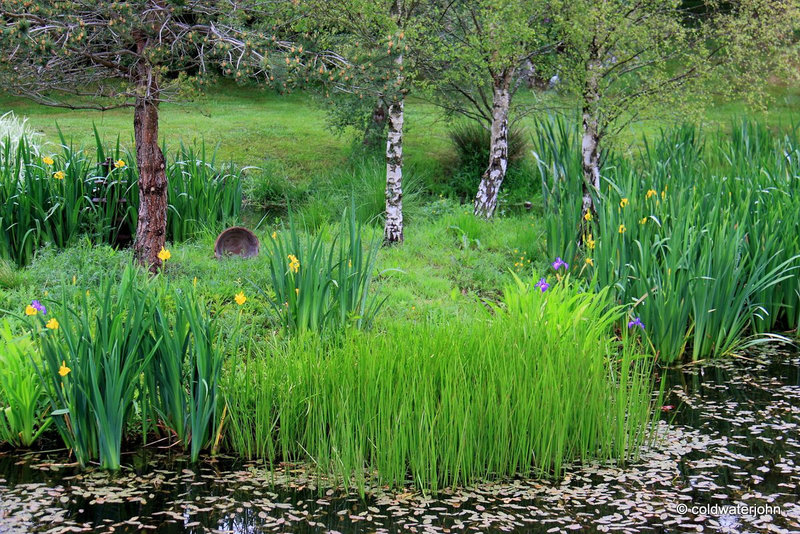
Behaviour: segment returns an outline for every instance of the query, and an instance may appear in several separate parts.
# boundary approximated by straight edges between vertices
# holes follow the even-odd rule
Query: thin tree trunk
[[[474,214],[479,217],[492,218],[496,210],[499,191],[506,174],[508,163],[508,116],[511,96],[509,89],[514,69],[506,69],[499,75],[495,77],[493,84],[493,104],[489,164],[482,176],[474,206]]]
[[[582,113],[582,123],[583,131],[581,149],[583,177],[582,192],[582,213],[585,217],[588,212],[592,216],[596,215],[596,209],[594,197],[600,191],[600,159],[599,144],[601,136],[597,110],[599,101],[599,94],[597,76],[594,62],[590,62],[588,66],[588,74],[584,89],[584,101]]]
[[[141,58],[136,71],[138,91],[134,109],[134,129],[136,152],[136,159],[139,176],[139,202],[138,223],[134,246],[134,254],[138,263],[149,268],[151,272],[156,272],[161,266],[161,259],[157,256],[165,244],[167,217],[167,180],[165,172],[165,159],[158,143],[158,118],[159,90],[156,74],[145,60]],[[137,46],[141,55],[147,43],[142,39],[137,39]]]
[[[389,106],[388,117],[388,129],[386,149],[387,168],[386,173],[386,214],[384,238],[385,244],[401,243],[404,239],[403,228],[402,189],[402,167],[404,107],[404,99],[401,97]]]

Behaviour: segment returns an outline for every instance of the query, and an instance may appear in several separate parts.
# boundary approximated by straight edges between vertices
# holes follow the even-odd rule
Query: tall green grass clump
[[[457,162],[451,174],[442,188],[442,192],[456,197],[462,200],[469,200],[473,199],[477,191],[481,176],[488,165],[491,136],[490,131],[481,123],[473,121],[456,123],[450,129],[448,134],[457,155]],[[525,183],[527,175],[521,164],[527,153],[529,147],[525,131],[518,127],[511,127],[508,132],[508,162],[509,166],[504,185],[504,190],[524,189],[529,185]]]
[[[112,470],[119,469],[123,442],[137,425],[145,444],[150,433],[166,431],[168,437],[175,436],[194,462],[211,443],[218,421],[219,387],[226,347],[216,320],[195,292],[173,289],[159,279],[148,280],[133,266],[127,265],[119,281],[110,279],[95,291],[69,293],[65,290],[61,299],[42,302],[36,300],[26,307],[25,313],[41,354],[41,361],[34,366],[36,377],[49,406],[49,414],[61,438],[82,466],[99,459],[101,467]],[[15,400],[14,409],[30,405]]]
[[[337,234],[330,245],[325,244],[325,232],[319,232],[314,236],[300,233],[291,220],[288,227],[272,233],[268,252],[270,289],[264,289],[264,284],[258,289],[267,299],[283,327],[292,332],[319,331],[329,327],[341,329],[350,326],[368,328],[384,303],[376,293],[371,292],[378,250],[381,243],[376,235],[368,244],[363,241],[363,225],[356,220],[355,200],[351,200],[350,208],[343,213]]]
[[[797,328],[800,299],[796,271],[800,265],[800,207],[796,193],[800,183],[797,129],[779,138],[756,124],[745,121],[734,125],[733,134],[706,136],[691,125],[664,132],[653,142],[647,141],[637,157],[610,156],[604,169],[596,219],[589,222],[588,236],[577,236],[577,217],[580,204],[580,180],[562,181],[564,193],[548,213],[548,241],[575,265],[583,266],[584,278],[593,288],[611,287],[617,302],[627,306],[646,324],[648,338],[664,362],[672,362],[686,355],[696,360],[725,354],[771,337],[758,334]],[[550,148],[548,162],[542,168],[545,187],[551,191],[561,179],[552,169],[579,169],[577,137],[562,136],[552,141],[560,146]],[[562,146],[570,142],[572,153]]]
[[[613,333],[615,323],[622,319],[622,309],[609,306],[607,292],[596,294],[578,293],[561,283],[546,292],[521,282],[506,289],[505,302],[493,312],[466,322],[396,322],[382,332],[351,331],[333,341],[310,335],[275,342],[264,355],[240,363],[235,375],[242,378],[226,393],[230,417],[226,443],[234,452],[248,458],[262,458],[271,464],[289,461],[311,462],[322,473],[334,475],[345,484],[362,489],[373,474],[378,483],[396,486],[411,483],[434,492],[447,486],[512,476],[560,476],[566,463],[600,458],[623,461],[634,456],[648,435],[653,412],[652,359],[640,354],[638,341],[632,336],[621,341]]]

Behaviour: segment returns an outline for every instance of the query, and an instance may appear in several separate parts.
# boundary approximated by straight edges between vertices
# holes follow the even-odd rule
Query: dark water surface
[[[797,356],[763,354],[704,367],[698,366],[668,372],[669,393],[665,404],[676,407],[664,412],[656,444],[645,451],[638,462],[624,467],[596,464],[573,467],[559,483],[515,480],[443,492],[435,499],[411,490],[404,492],[377,489],[366,500],[329,487],[297,468],[271,473],[258,464],[222,458],[193,467],[183,458],[166,456],[163,451],[145,451],[123,458],[126,468],[118,474],[51,465],[63,456],[0,454],[0,532],[145,532],[174,533],[339,532],[343,533],[398,532],[800,532],[800,376]]]

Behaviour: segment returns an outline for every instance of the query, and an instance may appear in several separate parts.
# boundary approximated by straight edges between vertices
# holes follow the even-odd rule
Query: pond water
[[[287,467],[271,473],[258,464],[222,458],[193,467],[182,458],[166,455],[157,448],[125,457],[126,468],[118,475],[54,465],[47,455],[0,454],[0,532],[148,532],[171,533],[342,532],[634,532],[800,532],[800,378],[798,357],[776,354],[761,354],[709,366],[696,366],[668,372],[667,408],[659,425],[657,443],[645,451],[639,461],[622,467],[597,463],[570,468],[563,480],[553,483],[529,480],[514,480],[443,492],[435,498],[410,490],[397,492],[376,487],[366,499],[332,488],[298,468]]]

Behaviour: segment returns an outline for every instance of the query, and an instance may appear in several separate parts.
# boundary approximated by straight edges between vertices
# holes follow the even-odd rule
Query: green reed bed
[[[16,146],[7,141],[0,146],[0,257],[21,266],[28,264],[38,249],[47,243],[61,249],[73,245],[81,234],[89,235],[95,242],[116,243],[122,236],[135,234],[137,220],[138,200],[137,174],[134,154],[121,150],[119,142],[112,148],[105,147],[96,132],[95,155],[76,148],[62,137],[60,147],[33,147],[23,137]],[[177,152],[168,155],[168,239],[178,241],[185,240],[204,228],[238,220],[242,201],[241,173],[216,164],[214,155],[207,153],[202,144],[199,151],[182,145]]]
[[[264,458],[271,466],[283,461],[312,462],[318,470],[362,490],[368,477],[389,485],[412,483],[433,491],[448,486],[507,476],[558,476],[566,463],[600,458],[622,460],[635,456],[648,436],[653,408],[652,359],[641,355],[636,337],[619,340],[613,333],[613,325],[622,318],[622,310],[608,306],[607,294],[579,294],[559,283],[545,292],[522,283],[507,288],[504,305],[466,323],[397,322],[381,332],[350,331],[331,340],[309,335],[275,342],[229,369],[235,379],[225,391],[230,418],[225,441],[232,451],[247,458]]]
[[[797,329],[800,300],[797,271],[800,266],[800,197],[796,194],[800,184],[800,140],[795,129],[782,136],[772,134],[757,124],[745,121],[735,124],[731,136],[716,133],[708,136],[688,125],[665,133],[630,159],[608,154],[603,172],[603,186],[598,197],[598,214],[580,230],[580,170],[576,136],[562,120],[541,123],[537,149],[542,155],[540,169],[545,187],[549,253],[567,258],[591,288],[611,287],[617,302],[630,307],[630,313],[644,323],[647,337],[664,362],[672,362],[686,355],[695,360],[726,354],[751,343],[767,340],[769,332]],[[573,153],[563,150],[563,146],[573,146]]]

